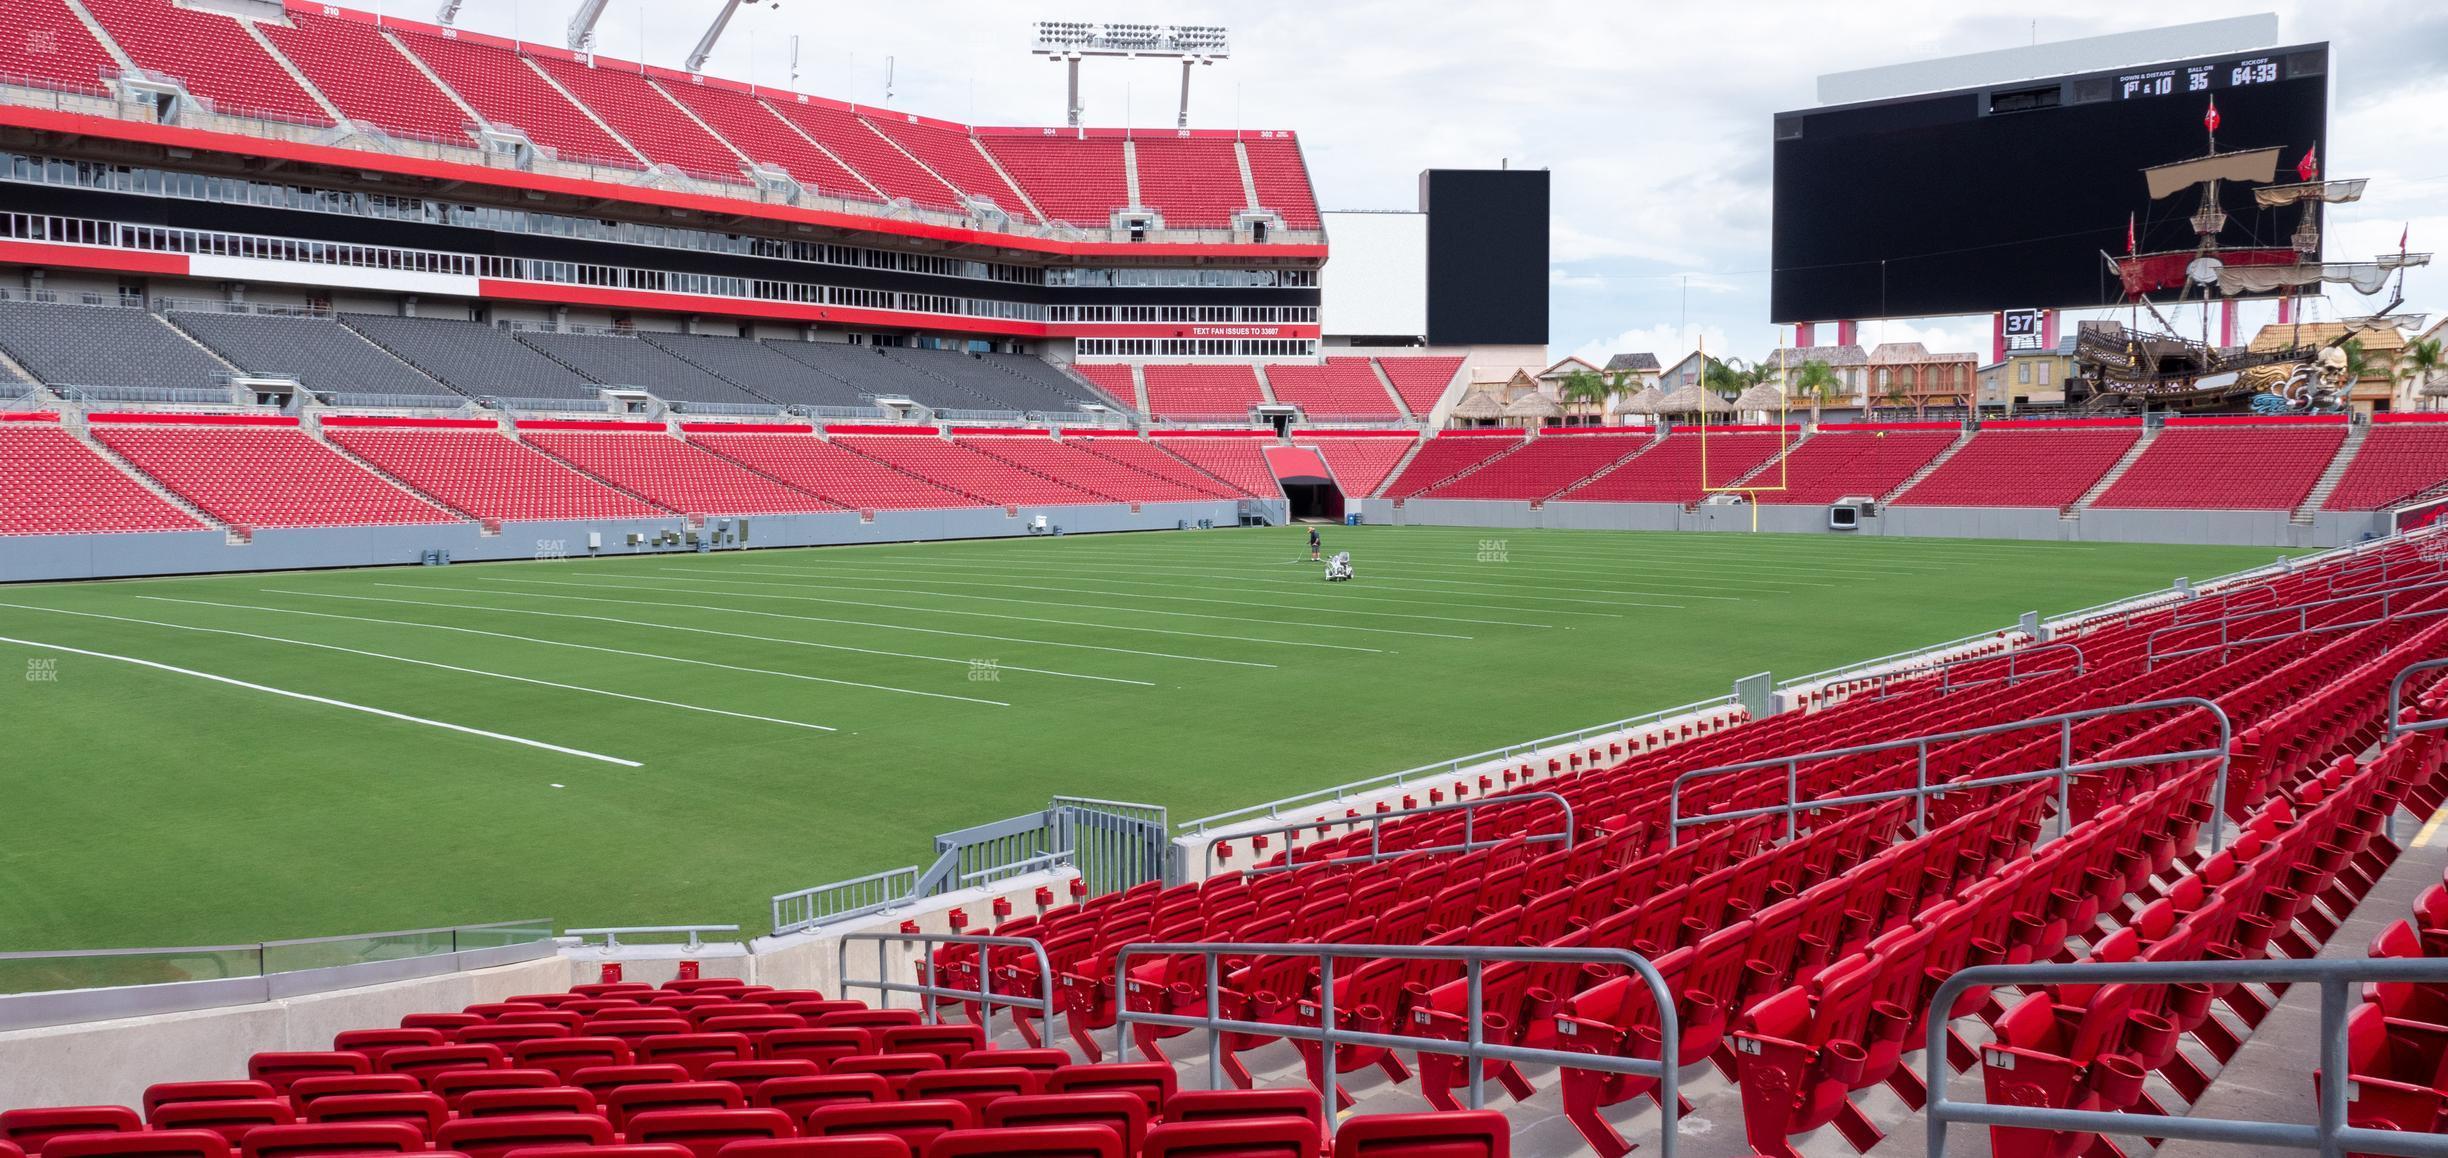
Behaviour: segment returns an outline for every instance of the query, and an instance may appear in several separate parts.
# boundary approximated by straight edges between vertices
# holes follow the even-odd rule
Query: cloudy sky
[[[1778,341],[1766,321],[1771,113],[1811,105],[1820,73],[2130,30],[2158,23],[2277,11],[2284,42],[2332,41],[2336,82],[2324,166],[2332,175],[2373,177],[2370,197],[2330,215],[2332,255],[2390,250],[2409,221],[2415,248],[2448,248],[2448,14],[2436,0],[2206,0],[2179,10],[2118,0],[2063,0],[2041,7],[1946,0],[1890,0],[1850,5],[1748,0],[1729,5],[1555,0],[1423,3],[1413,0],[1177,0],[1152,7],[1106,0],[1051,0],[1043,7],[986,0],[846,4],[759,0],[737,18],[708,71],[767,84],[789,85],[792,37],[798,38],[798,88],[983,125],[1061,124],[1063,69],[1028,53],[1034,19],[1143,20],[1228,25],[1236,56],[1194,77],[1192,126],[1296,129],[1325,208],[1412,208],[1421,168],[1509,165],[1553,170],[1552,343],[1556,354],[1646,349],[1671,357],[1705,335],[1711,349],[1757,354]],[[602,53],[678,68],[716,0],[611,0],[596,46]],[[1170,127],[1179,68],[1170,62],[1090,61],[1083,89],[1090,124]],[[461,26],[557,43],[576,0],[464,0]],[[1988,353],[1986,319],[1890,323],[1863,336]],[[2411,308],[2437,305],[2443,272],[2417,271],[2410,285]],[[436,0],[383,0],[384,11],[428,19]],[[2328,309],[2353,313],[2358,299],[2343,289]]]

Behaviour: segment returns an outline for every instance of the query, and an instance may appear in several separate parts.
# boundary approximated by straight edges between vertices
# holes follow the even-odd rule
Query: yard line
[[[37,641],[0,636],[0,642],[98,659],[114,661],[272,695],[359,712],[386,718],[631,768],[643,767],[641,762],[545,742],[311,694],[254,683],[230,677],[143,659]]]
[[[1338,614],[1401,618],[1483,625],[1551,628],[1557,625],[1521,621],[1480,619],[1395,612],[1301,606],[1297,604],[1267,603],[1176,595],[1107,592],[1068,587],[1039,586],[968,580],[933,578],[929,582],[972,587],[985,587],[1054,593],[1091,594],[1114,597],[1180,601],[1281,610],[1289,608]],[[903,577],[907,572],[876,572],[845,568],[831,568],[822,571],[742,565],[730,569],[765,574],[804,576],[837,576],[894,579]],[[713,568],[663,568],[671,572],[709,576],[718,574]]]
[[[1324,583],[1294,583],[1310,589],[1300,592],[1307,599],[1327,599],[1358,602],[1378,602],[1437,607],[1452,607],[1456,604],[1451,599],[1409,599],[1383,593],[1322,591]],[[1235,586],[1185,583],[1169,579],[1160,581],[1107,578],[1082,574],[1075,568],[1055,568],[1060,575],[1074,582],[1127,586],[1159,586],[1173,589],[1216,590],[1237,590],[1241,580],[1227,580]],[[1623,614],[1617,612],[1580,610],[1568,608],[1536,608],[1538,614],[1625,619]],[[1186,598],[1190,597],[1148,595],[1132,592],[1108,592],[1074,588],[1046,588],[1082,593],[1140,598]],[[778,573],[815,575],[848,573],[839,569],[822,571],[776,568],[761,568]],[[1613,603],[1617,606],[1679,607],[1683,605]],[[958,568],[962,565],[928,561],[931,568]],[[1399,613],[1352,610],[1348,614],[1390,615]],[[937,579],[938,582],[973,582]],[[1256,606],[1277,606],[1272,604],[1242,604]],[[1509,621],[1470,621],[1476,622],[1505,623]],[[1335,608],[1316,608],[1325,611],[1339,611]],[[975,585],[1018,586],[998,584]],[[1235,603],[1239,601],[1209,601]],[[1433,619],[1443,617],[1421,616]]]
[[[1619,607],[1685,608],[1685,604],[1616,599],[1590,599],[1523,591],[1520,586],[1499,584],[1496,590],[1455,591],[1457,595],[1484,595]],[[1237,583],[1263,583],[1279,585],[1313,586],[1321,581],[1255,577],[1240,578],[1219,574],[1222,570],[1263,572],[1263,568],[1183,568],[1132,566],[1134,570],[1152,573],[1186,575],[1228,579]],[[1053,571],[1076,577],[1082,567],[1051,564],[948,564],[934,561],[930,566],[969,570],[1012,571]],[[1618,591],[1600,588],[1574,588],[1585,592],[1665,595],[1669,597],[1741,602],[1751,595],[1789,594],[1785,592],[1748,592],[1743,596],[1722,596],[1676,592]],[[1425,578],[1370,579],[1373,588],[1387,583],[1414,582],[1460,587],[1471,586],[1456,580]],[[1427,594],[1438,592],[1399,586],[1396,590]]]
[[[606,603],[663,608],[676,607],[790,620],[856,626],[1021,644],[1081,649],[1223,665],[1273,669],[1279,665],[1263,662],[1159,652],[1073,642],[1026,639],[905,625],[790,614],[724,606],[677,603],[659,600],[616,599],[605,596],[579,596],[503,590],[499,594],[531,598]],[[455,593],[461,595],[494,594],[460,587],[378,583],[378,587]]]
[[[39,611],[286,644],[362,656],[471,675],[480,676],[685,710],[824,732],[835,732],[836,728],[808,722],[774,718],[599,689],[489,671],[311,641],[223,629],[32,605],[0,603],[0,607]]]
[[[685,568],[660,568],[657,573],[675,573],[694,577],[680,582],[716,582],[738,585],[879,592],[893,594],[988,602],[1000,602],[1109,611],[1120,613],[1224,620],[1247,623],[1249,616],[1169,610],[954,593],[903,587],[884,587],[806,582],[783,582],[768,580],[726,578]],[[1269,619],[1269,623],[1328,630],[1338,630],[1469,641],[1476,637],[1471,636],[1360,625],[1325,624],[1299,620]],[[1546,625],[1521,624],[1517,626],[1541,627]],[[1246,606],[1270,606],[1259,604],[1242,604]]]
[[[259,592],[462,610],[482,610],[499,614],[548,617],[677,631],[693,635],[708,635],[752,641],[940,663],[972,667],[973,659],[924,655],[780,637],[762,636],[673,623],[574,613],[468,604],[265,588],[259,588]],[[1013,665],[998,665],[999,670],[1138,686],[1156,686],[1152,681]]]
[[[1676,558],[1628,557],[1599,561],[1594,556],[1580,561],[1547,560],[1532,552],[1509,552],[1508,569],[1537,572],[1576,572],[1619,573],[1623,570],[1704,569],[1713,573],[1711,586],[1715,580],[1761,584],[1798,585],[1788,576],[1797,564],[1759,564],[1736,560],[1715,562]],[[1370,545],[1367,552],[1372,563],[1388,560],[1415,565],[1459,566],[1467,569],[1489,566],[1483,563],[1459,564],[1430,564],[1429,559],[1450,559],[1475,550],[1469,544],[1457,543],[1448,551],[1424,554],[1416,545],[1406,552]],[[1861,568],[1841,563],[1831,570],[1813,562],[1808,566],[1821,573],[1849,579],[1865,579],[1924,574],[1899,568]],[[1155,559],[1186,561],[1216,559],[1196,552],[1148,552],[1129,556],[1100,554],[1090,556],[1096,560]],[[1273,566],[1285,561],[1252,558],[1219,562],[1219,566]],[[1669,584],[1690,581],[1691,577],[1671,574],[1642,577],[1641,581]],[[1787,573],[1755,575],[1740,572],[1752,569]],[[1811,586],[1835,586],[1827,583],[1800,583]]]
[[[954,610],[812,596],[797,596],[719,591],[702,591],[698,594],[816,602],[849,606],[910,611],[934,615],[956,615],[1090,628],[1097,630],[1132,632],[1321,649],[1382,653],[1382,649],[1309,641],[1278,640],[1146,627],[1136,627],[1049,618]],[[531,584],[584,588],[607,588],[634,592],[655,589],[616,583],[611,584],[540,580],[524,580],[482,575],[483,582]]]
[[[848,687],[1006,707],[1006,702],[870,683],[729,664],[713,661],[518,635],[468,627],[243,604],[149,596],[137,596],[143,600],[249,610],[359,622],[423,628],[648,659]]]

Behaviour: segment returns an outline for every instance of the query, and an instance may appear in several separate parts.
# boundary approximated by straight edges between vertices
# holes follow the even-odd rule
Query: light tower
[[[1068,64],[1067,124],[1077,129],[1082,123],[1083,109],[1080,96],[1080,70],[1082,59],[1092,56],[1179,59],[1183,63],[1177,126],[1186,128],[1192,68],[1230,57],[1227,29],[1220,26],[1125,23],[1098,24],[1074,21],[1037,21],[1033,54]]]

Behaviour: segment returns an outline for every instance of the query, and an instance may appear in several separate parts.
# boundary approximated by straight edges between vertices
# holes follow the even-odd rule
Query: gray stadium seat
[[[143,400],[149,391],[176,390],[225,393],[229,370],[209,354],[145,309],[19,301],[0,301],[0,348],[41,382],[58,387],[84,387],[92,397]]]
[[[380,396],[431,399],[434,405],[457,405],[466,398],[365,340],[361,335],[329,318],[272,315],[175,312],[170,321],[249,374],[294,376],[309,391],[331,394],[341,404],[365,404]]]
[[[657,333],[641,335],[641,339],[717,376],[761,396],[790,406],[860,407],[868,404],[847,383],[819,372],[756,341],[732,337]]]
[[[594,381],[608,385],[641,388],[686,410],[688,402],[771,407],[774,402],[636,337],[536,332],[519,333],[516,339]]]
[[[342,315],[340,321],[410,364],[470,396],[511,399],[593,400],[599,392],[586,378],[490,326],[458,320],[358,314]]]

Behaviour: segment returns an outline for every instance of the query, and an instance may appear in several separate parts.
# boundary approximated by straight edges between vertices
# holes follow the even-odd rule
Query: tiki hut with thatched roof
[[[1669,416],[1697,414],[1718,415],[1731,415],[1735,409],[1734,405],[1695,383],[1678,389],[1665,397],[1658,403],[1658,413]]]
[[[1787,403],[1783,390],[1773,383],[1764,382],[1751,387],[1738,396],[1732,405],[1736,411],[1758,414],[1764,421],[1786,409]]]
[[[1555,401],[1536,391],[1523,394],[1503,406],[1503,416],[1509,421],[1516,421],[1527,428],[1545,424],[1562,416],[1562,409]]]
[[[1475,389],[1466,394],[1454,407],[1449,414],[1450,419],[1459,425],[1472,426],[1497,423],[1505,416],[1506,407],[1493,391],[1485,389]]]
[[[1666,393],[1653,383],[1636,394],[1618,401],[1613,412],[1619,415],[1638,415],[1654,419],[1660,413],[1659,406],[1666,397]]]

